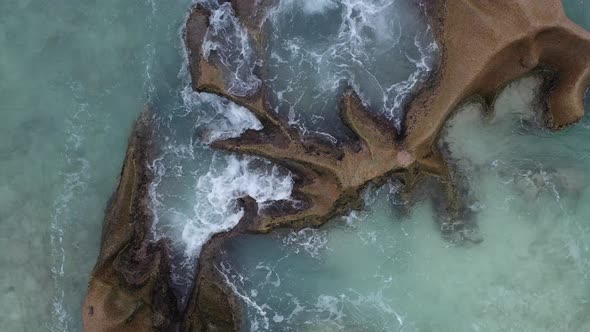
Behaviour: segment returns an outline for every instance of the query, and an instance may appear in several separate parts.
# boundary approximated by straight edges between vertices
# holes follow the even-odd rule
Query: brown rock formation
[[[403,135],[398,135],[392,127],[366,110],[354,91],[349,90],[343,95],[341,118],[357,136],[357,142],[336,146],[329,146],[298,134],[273,112],[264,86],[254,95],[247,97],[236,97],[226,92],[223,74],[216,64],[215,56],[208,62],[202,54],[201,48],[208,23],[208,10],[198,8],[193,11],[187,23],[185,39],[190,56],[190,66],[195,90],[215,93],[246,107],[260,119],[264,126],[262,132],[249,131],[240,137],[213,143],[213,147],[267,158],[292,170],[299,178],[294,195],[308,203],[304,210],[290,210],[268,216],[260,215],[249,225],[249,230],[263,232],[282,226],[300,227],[315,226],[348,209],[357,198],[360,190],[370,183],[379,183],[393,173],[403,173],[407,183],[413,184],[417,174],[432,173],[447,179],[447,167],[435,144],[444,123],[454,109],[467,98],[477,94],[490,104],[498,91],[511,81],[537,68],[548,68],[557,73],[548,85],[547,110],[545,114],[547,127],[557,129],[578,120],[584,113],[582,98],[590,76],[590,34],[570,21],[565,15],[560,1],[512,0],[489,1],[473,0],[440,0],[427,2],[429,18],[435,32],[435,37],[442,50],[440,65],[429,81],[416,94],[408,106]],[[259,26],[256,16],[242,15],[236,11],[246,27]],[[242,1],[234,1],[234,8],[240,8]],[[252,40],[260,40],[258,28]],[[452,187],[450,183],[451,200],[455,200]]]
[[[185,34],[185,40],[189,55],[194,90],[214,93],[229,99],[247,108],[258,117],[264,126],[262,131],[248,131],[239,138],[215,142],[212,147],[251,154],[267,158],[293,171],[298,178],[293,195],[305,203],[306,209],[286,209],[283,202],[271,213],[259,214],[248,225],[248,231],[267,232],[276,227],[290,226],[295,228],[321,225],[335,215],[341,214],[359,204],[359,192],[370,183],[381,183],[394,173],[411,171],[407,181],[414,181],[415,157],[403,148],[403,143],[392,126],[366,109],[354,91],[348,89],[344,95],[341,108],[341,118],[357,136],[356,142],[344,143],[339,146],[328,146],[311,138],[303,137],[296,131],[291,128],[271,110],[269,98],[264,84],[256,94],[245,97],[234,96],[226,91],[223,73],[213,53],[208,62],[202,53],[202,45],[208,25],[209,14],[207,10],[197,7],[193,11],[187,23]],[[423,171],[440,173],[445,171],[438,163],[440,159],[434,162],[424,161]],[[239,16],[244,22],[249,22],[250,16]],[[244,23],[246,27],[260,24]],[[253,36],[252,40],[260,40],[260,37]]]
[[[350,88],[344,93],[340,117],[356,135],[355,141],[332,146],[301,135],[273,112],[264,83],[256,94],[245,97],[234,96],[227,92],[224,74],[213,51],[208,62],[202,54],[202,43],[209,24],[209,11],[198,6],[193,10],[186,25],[185,38],[194,90],[218,94],[249,109],[264,125],[263,131],[249,131],[238,138],[215,142],[213,147],[267,158],[291,170],[296,177],[294,196],[303,203],[303,208],[296,208],[283,201],[259,214],[255,202],[245,198],[246,215],[234,230],[214,237],[203,247],[192,297],[182,319],[183,331],[239,331],[241,313],[237,302],[215,264],[222,256],[223,243],[242,232],[267,232],[277,227],[300,227],[318,226],[335,216],[358,206],[360,191],[371,183],[381,184],[393,175],[402,177],[409,191],[423,174],[436,174],[446,187],[447,199],[443,204],[450,214],[451,229],[461,229],[461,202],[436,142],[444,123],[456,107],[467,98],[477,95],[488,103],[492,102],[497,92],[509,82],[537,68],[547,68],[553,72],[545,87],[547,98],[544,116],[547,127],[557,129],[577,121],[584,113],[582,98],[590,76],[590,35],[566,18],[560,0],[424,0],[436,39],[442,51],[439,67],[408,104],[402,133],[398,133],[385,121],[369,112]],[[179,319],[176,313],[176,302],[168,286],[169,269],[167,248],[164,242],[151,243],[149,236],[151,217],[146,205],[146,194],[151,175],[145,168],[149,153],[150,125],[145,115],[140,119],[131,139],[117,194],[105,219],[103,242],[98,262],[93,272],[84,306],[84,331],[136,331],[171,330]],[[256,3],[266,5],[275,0],[233,0],[231,4],[249,32],[260,54],[264,45],[264,12]],[[257,70],[261,77],[264,67]]]
[[[210,332],[224,332],[239,331],[241,324],[241,307],[234,293],[228,286],[218,270],[216,263],[222,260],[222,248],[225,242],[229,240],[232,236],[233,232],[215,234],[204,246],[199,258],[198,272],[195,281],[195,286],[183,320],[183,324],[182,331],[187,332],[205,331]]]
[[[451,180],[446,164],[436,143],[444,123],[461,102],[472,96],[479,96],[490,105],[499,91],[511,81],[537,68],[550,69],[553,73],[546,85],[547,101],[544,115],[547,127],[557,129],[579,120],[584,112],[582,98],[589,81],[590,35],[566,18],[560,0],[433,0],[425,2],[430,22],[442,52],[439,67],[407,105],[407,114],[401,134],[396,133],[393,127],[367,111],[353,90],[347,90],[343,97],[340,117],[357,136],[356,142],[330,146],[300,135],[273,112],[264,84],[256,94],[246,97],[233,96],[226,91],[224,79],[214,56],[206,61],[201,50],[209,14],[205,9],[195,8],[186,25],[185,37],[194,89],[217,94],[245,107],[258,117],[264,126],[263,131],[249,131],[238,138],[215,142],[213,147],[267,158],[291,170],[298,177],[293,195],[306,203],[305,209],[292,209],[279,205],[274,209],[243,219],[239,227],[228,233],[214,237],[204,248],[200,261],[201,268],[188,317],[194,321],[207,316],[207,308],[220,308],[213,299],[231,294],[219,273],[215,271],[210,248],[220,248],[223,241],[242,231],[267,232],[277,227],[291,226],[295,228],[317,226],[357,205],[360,191],[370,183],[381,183],[393,174],[402,176],[409,191],[423,174],[435,174],[446,185],[447,199],[442,203],[450,213],[451,220],[440,228],[445,232],[462,230],[461,206],[456,187]],[[252,32],[252,38],[260,49],[263,43],[259,24],[254,24],[237,10],[237,15]],[[234,298],[223,303],[224,310],[236,309]],[[234,325],[227,331],[238,331],[238,322],[234,319]],[[236,10],[243,1],[233,1]]]
[[[191,71],[194,88],[199,91],[205,91],[218,94],[246,107],[257,116],[264,126],[263,131],[249,131],[237,139],[230,139],[213,143],[213,147],[265,157],[293,171],[298,179],[294,192],[294,196],[307,203],[304,210],[290,209],[268,215],[257,215],[247,228],[252,231],[265,232],[280,226],[302,227],[319,226],[333,216],[349,209],[351,205],[358,202],[358,195],[361,189],[371,182],[380,182],[389,174],[411,168],[414,162],[413,157],[401,148],[394,128],[367,111],[358,97],[351,89],[346,92],[343,99],[341,115],[343,120],[358,137],[357,142],[342,145],[338,147],[325,145],[312,139],[303,137],[290,127],[271,110],[264,85],[255,95],[247,97],[234,96],[226,92],[223,74],[215,65],[215,59],[207,62],[201,52],[201,47],[208,22],[208,12],[201,8],[196,8],[189,19],[185,35],[186,46],[189,50]]]
[[[182,331],[187,332],[199,331],[218,332],[240,331],[242,313],[240,304],[234,293],[228,286],[225,280],[218,270],[217,262],[222,261],[224,256],[223,249],[227,242],[244,231],[245,221],[240,224],[230,231],[214,235],[203,247],[199,257],[199,264],[195,280],[195,284],[189,304],[185,311],[185,316],[182,321],[183,322]],[[254,219],[257,209],[256,201],[251,198],[245,198],[240,202],[247,212],[242,221]]]
[[[153,242],[150,236],[152,216],[148,207],[148,188],[152,178],[147,166],[150,150],[152,131],[149,112],[145,111],[138,120],[130,140],[118,188],[104,221],[102,243],[97,263],[90,277],[88,292],[83,305],[83,321],[84,331],[90,332],[99,331],[171,331],[178,322],[176,299],[168,286],[169,278],[168,248],[164,241]]]
[[[439,67],[429,83],[418,93],[409,107],[406,123],[404,143],[420,162],[429,155],[445,121],[456,107],[468,97],[476,95],[481,96],[490,105],[498,91],[511,81],[537,68],[548,68],[557,75],[547,82],[545,120],[547,128],[557,129],[578,121],[584,114],[583,97],[590,79],[590,34],[567,18],[560,0],[489,0],[447,0],[429,2],[430,17],[437,41],[442,48],[442,59]]]

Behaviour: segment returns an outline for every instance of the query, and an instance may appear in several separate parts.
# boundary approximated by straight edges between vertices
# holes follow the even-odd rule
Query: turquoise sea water
[[[160,156],[151,164],[158,177],[153,186],[153,207],[158,218],[154,231],[175,241],[177,263],[194,262],[199,246],[214,232],[231,227],[241,216],[234,199],[249,194],[261,202],[288,197],[293,184],[288,172],[259,160],[210,151],[201,132],[230,136],[258,125],[243,109],[213,97],[190,92],[180,31],[192,1],[51,1],[0,1],[0,252],[0,331],[81,331],[80,310],[88,276],[97,255],[104,207],[116,185],[131,125],[147,103],[159,118]],[[428,201],[420,202],[405,216],[396,209],[395,183],[367,193],[368,208],[318,230],[241,238],[230,249],[233,259],[223,263],[227,276],[246,301],[246,330],[353,331],[580,331],[589,330],[590,229],[588,223],[588,120],[556,135],[538,129],[528,114],[527,98],[534,92],[534,79],[512,88],[496,106],[497,117],[484,122],[475,111],[462,111],[449,125],[446,141],[462,175],[466,178],[484,243],[457,247],[441,239]],[[418,13],[404,1],[368,0],[284,1],[271,19],[275,20],[274,56],[268,60],[276,71],[276,94],[283,90],[281,111],[306,130],[335,131],[332,98],[338,95],[339,78],[352,82],[375,108],[395,120],[400,111],[396,105],[426,73],[435,54],[427,28],[414,19]],[[590,29],[590,2],[566,0],[569,16]],[[180,292],[189,284],[193,264],[175,265],[175,281]],[[244,284],[236,282],[237,273],[244,277]]]

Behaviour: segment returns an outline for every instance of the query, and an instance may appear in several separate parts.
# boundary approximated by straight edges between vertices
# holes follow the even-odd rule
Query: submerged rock
[[[520,170],[505,170],[501,176],[506,179],[507,183],[511,183],[514,188],[526,202],[532,203],[538,199],[543,193],[547,193],[559,199],[562,196],[570,196],[575,203],[586,186],[586,178],[584,173],[578,170],[565,168],[544,170],[546,169],[532,167],[526,171]]]

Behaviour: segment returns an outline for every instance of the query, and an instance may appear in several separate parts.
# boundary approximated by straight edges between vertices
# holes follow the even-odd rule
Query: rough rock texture
[[[248,225],[248,231],[267,232],[277,227],[287,226],[297,228],[321,225],[334,216],[343,213],[360,204],[359,193],[370,183],[382,183],[393,174],[403,172],[406,183],[413,184],[422,173],[432,173],[447,176],[446,167],[439,153],[431,153],[418,164],[413,154],[405,148],[405,142],[387,122],[367,110],[353,89],[347,89],[343,96],[341,106],[341,119],[356,134],[356,139],[349,142],[343,142],[338,146],[330,146],[308,137],[303,137],[273,112],[264,84],[254,95],[243,97],[232,95],[226,91],[223,72],[216,64],[215,54],[211,54],[208,62],[202,54],[202,47],[210,13],[204,8],[196,7],[190,15],[185,32],[185,41],[189,54],[190,67],[194,90],[218,94],[247,108],[258,117],[264,126],[263,131],[249,131],[238,138],[215,142],[211,145],[216,148],[251,154],[267,158],[291,170],[296,176],[295,197],[306,204],[304,209],[287,209],[283,202],[269,213],[259,214]],[[236,14],[247,26],[260,26],[260,23],[249,23],[252,16],[240,16],[240,11],[236,10]],[[448,205],[458,210],[460,205],[453,203]],[[449,193],[455,192],[449,180]],[[454,195],[448,195],[454,201]]]
[[[152,180],[151,174],[147,168],[149,157],[152,131],[149,112],[145,111],[138,120],[130,140],[118,188],[105,218],[103,229],[102,244],[97,263],[90,277],[88,292],[83,305],[83,321],[84,331],[171,331],[178,322],[176,299],[169,287],[169,257],[166,243],[162,241],[154,242],[150,237],[152,216],[148,207],[148,187]]]
[[[498,91],[511,81],[537,68],[548,68],[556,74],[547,81],[545,121],[548,128],[558,129],[578,121],[584,114],[583,97],[590,79],[590,34],[567,18],[564,12],[561,0],[497,0],[491,1],[471,0],[428,1],[431,18],[437,40],[442,49],[442,60],[436,73],[427,86],[422,89],[410,105],[405,125],[405,144],[420,161],[430,153],[445,121],[456,107],[469,96],[479,95],[490,105]]]
[[[216,255],[211,250],[218,253],[222,243],[240,232],[267,232],[277,227],[301,227],[318,226],[335,216],[358,206],[360,191],[371,183],[381,183],[393,175],[400,177],[410,191],[424,174],[435,174],[446,189],[447,197],[441,204],[451,218],[441,226],[443,233],[466,232],[465,238],[470,239],[471,228],[464,229],[462,204],[443,157],[436,143],[444,123],[460,103],[473,96],[480,96],[489,106],[501,89],[511,81],[537,68],[549,69],[553,73],[545,85],[546,98],[544,118],[548,128],[557,129],[577,121],[584,113],[582,97],[589,82],[590,35],[566,17],[560,0],[428,0],[423,2],[442,53],[438,68],[407,105],[407,114],[401,133],[365,109],[355,92],[349,89],[344,93],[341,108],[341,119],[357,136],[355,141],[331,146],[300,135],[273,112],[264,84],[256,94],[246,97],[233,96],[226,91],[223,74],[218,67],[214,56],[205,61],[201,49],[204,33],[208,26],[209,11],[197,7],[189,17],[184,35],[189,53],[194,90],[215,93],[247,108],[265,125],[263,131],[249,131],[238,138],[215,142],[213,147],[267,158],[291,170],[296,176],[295,197],[306,203],[302,209],[285,208],[283,201],[275,208],[260,214],[249,212],[250,217],[243,219],[238,229],[216,237],[204,247],[191,308],[186,312],[191,321],[208,321],[209,326],[224,326],[230,331],[238,331],[238,321],[232,318],[233,326],[228,325],[230,318],[222,322],[220,317],[211,320],[209,308],[228,310],[236,308],[235,299],[220,301],[219,297],[231,294],[215,266]],[[233,1],[232,5],[259,48],[265,47],[259,16],[243,15],[243,1]],[[257,73],[264,73],[264,68],[258,68]]]
[[[195,286],[189,303],[185,311],[183,322],[182,331],[189,332],[197,331],[222,332],[239,331],[241,324],[241,306],[233,291],[229,287],[218,269],[217,263],[223,260],[224,256],[223,249],[226,243],[236,236],[244,232],[247,221],[253,219],[257,210],[257,202],[251,198],[247,197],[240,202],[246,211],[241,223],[230,231],[214,235],[203,247],[199,257],[199,264],[195,281]]]
[[[251,231],[264,232],[283,226],[298,227],[319,226],[330,218],[347,210],[358,201],[360,190],[371,182],[380,182],[389,174],[406,169],[411,169],[414,163],[413,157],[401,147],[394,128],[370,112],[366,110],[356,93],[350,89],[344,94],[341,109],[341,116],[343,120],[357,136],[356,142],[344,143],[340,146],[328,146],[323,143],[302,136],[295,130],[290,127],[271,110],[264,84],[255,95],[244,97],[235,96],[226,92],[223,72],[216,65],[213,53],[209,63],[203,55],[201,47],[208,22],[209,13],[205,9],[197,7],[192,13],[186,26],[185,39],[189,54],[193,85],[196,90],[214,93],[229,99],[247,108],[258,117],[265,128],[261,131],[248,131],[239,138],[213,142],[212,147],[233,151],[251,154],[267,158],[291,170],[298,177],[294,192],[296,197],[307,203],[306,209],[280,209],[283,213],[273,213],[269,215],[257,215],[247,228]]]
[[[202,43],[209,24],[209,11],[198,6],[193,9],[186,25],[185,38],[194,90],[218,94],[249,109],[265,125],[262,131],[248,131],[238,138],[215,142],[213,147],[267,158],[291,170],[297,179],[293,195],[304,203],[300,208],[281,202],[259,214],[256,204],[250,197],[243,200],[246,213],[239,225],[230,232],[214,236],[202,249],[195,284],[189,304],[180,317],[176,310],[176,301],[168,286],[169,270],[167,247],[164,242],[151,242],[148,232],[152,218],[146,204],[146,196],[150,175],[146,168],[151,132],[147,115],[140,119],[131,139],[118,190],[105,221],[102,248],[91,278],[83,316],[85,331],[173,331],[180,322],[182,331],[239,331],[241,314],[239,303],[216,265],[224,254],[222,250],[225,242],[244,232],[268,232],[277,227],[300,227],[318,226],[335,216],[360,206],[360,190],[371,184],[379,184],[394,176],[402,180],[409,192],[424,174],[435,175],[448,196],[440,204],[450,216],[441,226],[442,230],[451,234],[463,231],[463,211],[459,193],[436,143],[444,123],[461,102],[475,95],[490,105],[499,90],[511,81],[535,69],[542,68],[552,72],[543,89],[546,96],[544,117],[547,128],[557,129],[578,121],[584,112],[582,98],[590,78],[590,34],[567,19],[560,0],[423,0],[442,53],[438,68],[406,106],[408,111],[401,133],[396,133],[393,127],[367,110],[353,90],[348,89],[342,97],[341,118],[357,137],[353,140],[332,146],[301,135],[273,112],[264,84],[255,94],[243,98],[227,92],[223,74],[213,51],[208,62],[202,54]],[[263,54],[265,39],[264,8],[275,0],[233,0],[231,4],[253,40],[259,54]],[[256,72],[264,82],[264,68],[257,68]]]
[[[335,215],[350,208],[350,204],[358,198],[358,192],[369,183],[381,182],[391,174],[402,172],[409,184],[414,183],[416,174],[433,173],[446,179],[448,173],[446,165],[435,144],[444,122],[455,108],[467,98],[477,94],[490,104],[500,89],[513,80],[537,68],[549,68],[556,73],[547,85],[547,110],[545,114],[547,127],[556,129],[577,121],[584,113],[582,98],[590,76],[590,34],[570,21],[565,15],[560,1],[512,0],[487,1],[475,0],[440,0],[425,2],[435,37],[442,50],[441,61],[435,73],[416,94],[409,105],[402,135],[397,134],[393,128],[365,109],[355,92],[349,89],[344,95],[341,110],[341,118],[357,136],[357,142],[331,146],[301,136],[273,112],[264,84],[256,94],[246,97],[233,96],[226,91],[222,72],[216,65],[215,54],[207,61],[202,54],[201,46],[208,23],[208,10],[196,8],[190,16],[186,27],[185,40],[190,56],[190,66],[194,89],[215,93],[246,107],[260,119],[264,126],[263,131],[249,131],[240,137],[213,143],[213,147],[267,158],[290,169],[299,177],[294,194],[308,203],[305,209],[287,211],[269,216],[259,215],[251,225],[250,231],[266,232],[276,227],[286,226],[297,227],[319,225]],[[257,15],[240,16],[240,10],[235,11],[246,27],[260,27]],[[239,8],[244,1],[235,1],[234,8]]]

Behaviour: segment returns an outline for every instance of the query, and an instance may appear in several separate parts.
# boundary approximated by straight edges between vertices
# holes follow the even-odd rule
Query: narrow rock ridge
[[[130,139],[118,188],[113,198],[104,221],[101,248],[97,262],[91,274],[88,290],[83,306],[82,316],[84,331],[173,331],[179,320],[176,299],[169,286],[170,272],[168,246],[165,241],[153,241],[150,234],[153,217],[148,206],[149,200],[148,189],[152,179],[152,174],[148,168],[151,150],[152,138],[151,114],[146,109],[138,119]]]
[[[214,235],[201,249],[194,286],[188,305],[184,312],[181,331],[186,332],[206,331],[211,332],[222,332],[240,331],[242,316],[242,308],[236,295],[227,283],[219,269],[218,263],[224,259],[225,255],[224,248],[231,239],[245,232],[244,222],[242,222],[232,230]],[[247,196],[239,201],[247,213],[242,217],[242,221],[254,219],[258,208],[256,201]]]

